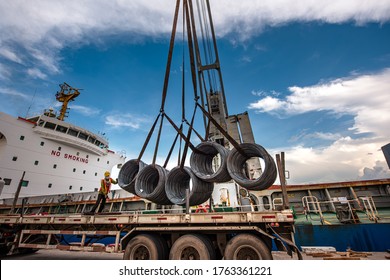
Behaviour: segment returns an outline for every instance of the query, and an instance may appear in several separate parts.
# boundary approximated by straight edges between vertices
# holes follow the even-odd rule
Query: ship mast
[[[61,106],[60,115],[56,118],[62,121],[67,117],[68,110],[68,103],[72,101],[80,94],[79,89],[74,88],[64,82],[64,83],[59,85],[61,89],[61,90],[57,92],[56,96],[56,100],[62,103],[62,108]]]

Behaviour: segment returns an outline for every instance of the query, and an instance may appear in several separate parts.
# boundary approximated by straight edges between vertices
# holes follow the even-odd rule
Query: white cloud
[[[27,70],[28,75],[31,77],[35,79],[35,78],[42,79],[46,79],[47,77],[47,75],[41,72],[42,71],[36,68],[31,68]]]
[[[349,180],[386,178],[390,177],[390,171],[386,166],[385,158],[380,148],[390,141],[390,132],[388,128],[390,121],[390,99],[388,98],[390,90],[390,69],[385,69],[379,73],[348,77],[309,87],[301,87],[295,86],[289,88],[291,94],[284,99],[272,97],[265,97],[250,105],[251,109],[273,114],[281,114],[286,117],[314,111],[339,114],[348,114],[354,116],[354,124],[348,129],[356,134],[367,133],[364,137],[356,137],[342,136],[349,133],[316,132],[307,134],[305,130],[297,136],[303,145],[286,148],[278,148],[275,153],[281,150],[286,151],[286,161],[292,177],[291,183],[325,182]],[[333,142],[325,147],[313,149],[304,145],[305,141],[311,138],[322,139]]]
[[[224,34],[232,32],[236,32],[244,39],[250,37],[255,33],[259,33],[265,26],[272,26],[285,24],[289,22],[295,22],[299,21],[303,22],[316,21],[331,23],[340,23],[349,21],[353,21],[359,24],[363,24],[367,22],[384,22],[389,20],[390,16],[390,2],[386,0],[374,1],[354,0],[332,1],[305,0],[299,1],[293,3],[289,0],[244,0],[240,1],[230,0],[224,1],[212,1],[211,3],[214,13],[214,19],[220,34]]]
[[[254,103],[251,103],[248,107],[248,109],[254,109],[261,112],[271,112],[277,110],[283,109],[285,107],[286,103],[285,101],[282,101],[277,98],[271,97],[272,96],[268,96]]]
[[[30,96],[27,95],[16,90],[4,87],[0,87],[0,94],[1,94],[13,97],[17,97],[25,99],[30,99]]]
[[[135,130],[144,128],[144,125],[149,124],[150,122],[149,118],[145,117],[141,117],[130,114],[113,114],[105,117],[105,124],[106,124],[115,128],[126,127]]]
[[[78,105],[71,105],[68,107],[72,110],[76,111],[81,114],[85,116],[87,116],[92,117],[97,115],[100,114],[101,110],[96,108],[94,108]]]
[[[306,131],[305,129],[298,134],[299,135],[294,135],[290,140],[295,142],[296,141],[303,140],[303,141],[312,139],[316,139],[332,141],[340,139],[343,136],[339,133],[322,132],[306,133]]]
[[[29,47],[28,51],[36,63],[41,66],[45,68],[49,73],[54,74],[58,73],[60,72],[58,64],[59,64],[59,59],[57,56],[57,50],[54,48],[42,47],[44,48],[39,49],[35,47]]]
[[[390,171],[387,166],[382,153],[378,148],[381,144],[366,140],[355,140],[348,137],[338,139],[326,148],[320,149],[315,149],[308,147],[300,146],[290,147],[282,149],[286,155],[286,169],[290,174],[289,184],[313,183],[347,181],[370,179],[381,179],[390,177]],[[280,148],[270,152],[273,153],[280,153]]]
[[[388,166],[384,163],[378,160],[372,168],[367,168],[367,167],[363,169],[363,175],[359,177],[361,177],[361,179],[369,180],[379,178],[387,178],[390,176],[390,172],[388,170]]]
[[[39,0],[35,1],[13,0],[11,5],[8,1],[0,1],[0,44],[2,48],[1,55],[14,62],[21,63],[21,59],[12,49],[16,46],[27,51],[23,60],[34,64],[30,68],[43,68],[50,74],[60,72],[60,50],[67,46],[76,47],[81,44],[103,43],[108,36],[120,36],[129,40],[139,40],[137,35],[157,37],[170,34],[175,4],[176,0],[115,0],[111,1],[99,0],[85,0],[51,1]],[[226,0],[222,1],[211,1],[215,29],[220,37],[232,33],[236,33],[238,38],[245,39],[261,32],[264,26],[274,26],[299,21],[318,21],[330,23],[339,23],[353,21],[359,24],[363,24],[367,22],[387,22],[390,18],[390,1],[384,0],[369,1],[359,0],[330,1],[324,0],[303,0],[291,5],[291,0]]]
[[[1,47],[0,50],[0,56],[2,56],[7,59],[14,62],[18,63],[22,63],[22,60],[15,52],[10,49],[6,47]]]
[[[11,72],[5,65],[0,63],[0,80],[8,80],[11,76]]]
[[[388,94],[390,91],[390,69],[385,69],[379,73],[355,76],[334,80],[327,83],[304,87],[293,86],[289,88],[290,94],[284,99],[272,97],[268,96],[250,104],[248,108],[253,109],[259,112],[264,112],[288,115],[295,115],[313,111],[329,111],[338,114],[348,114],[354,116],[354,124],[350,129],[356,133],[372,133],[383,138],[390,138],[390,130],[387,129],[390,122],[390,113],[389,115],[390,101]]]

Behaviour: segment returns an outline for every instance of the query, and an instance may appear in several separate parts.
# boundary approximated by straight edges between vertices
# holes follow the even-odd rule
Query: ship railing
[[[362,201],[365,211],[366,214],[369,219],[376,222],[380,219],[376,206],[372,197],[371,196],[368,196],[364,197],[360,197],[361,202]]]
[[[316,196],[305,196],[303,197],[302,198],[302,202],[304,210],[304,213],[307,220],[309,216],[311,220],[316,220],[309,214],[313,213],[318,214],[322,225],[324,223],[324,219],[320,204]]]
[[[337,215],[337,208],[339,208],[334,205],[337,203],[342,206],[345,205],[348,210],[349,215],[349,219],[355,223],[359,222],[359,218],[353,205],[359,205],[358,210],[365,213],[369,220],[377,222],[380,218],[375,204],[373,199],[370,195],[365,197],[360,197],[352,199],[348,199],[345,197],[335,197],[330,201],[325,201],[320,203],[327,204],[331,204]],[[363,207],[360,206],[363,204]]]
[[[369,220],[376,222],[380,219],[376,206],[372,197],[371,196],[355,198],[356,199],[348,199],[345,197],[335,197],[331,200],[325,201],[318,201],[317,197],[313,196],[306,196],[302,198],[302,202],[306,218],[308,218],[308,214],[312,213],[319,214],[321,223],[325,221],[322,212],[322,208],[331,208],[335,212],[338,219],[343,222],[350,222],[357,223],[359,222],[359,218],[353,205],[359,205],[363,204],[363,207],[359,209],[365,213]],[[311,219],[314,220],[311,215],[310,216]]]

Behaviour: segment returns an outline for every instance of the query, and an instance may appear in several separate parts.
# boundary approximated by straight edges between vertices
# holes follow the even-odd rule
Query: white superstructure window
[[[17,161],[17,158],[19,157],[15,156],[12,158],[12,161]]]
[[[76,172],[76,168],[73,168],[73,172]]]
[[[44,146],[44,142],[42,141],[40,144],[40,146]]]
[[[57,168],[57,164],[54,164],[53,167],[53,169],[56,169]]]
[[[69,135],[77,137],[78,133],[78,131],[70,128],[69,127],[68,132]]]
[[[7,178],[3,178],[3,179],[5,183],[5,185],[10,185],[12,180],[12,179]]]
[[[72,185],[70,185],[69,188],[69,190],[72,190]]]
[[[25,138],[25,136],[21,135],[20,138],[20,139],[22,142]]]
[[[56,131],[63,132],[61,133],[66,133],[67,129],[66,127],[59,125],[57,125]]]
[[[78,138],[85,140],[87,140],[88,135],[84,133],[80,132],[79,133]]]
[[[49,183],[48,186],[48,188],[51,188],[52,187],[52,183]]]
[[[80,191],[84,190],[83,189],[83,187],[80,187]]]
[[[86,174],[86,170],[83,170],[83,174]]]
[[[44,127],[49,129],[54,130],[56,126],[56,124],[48,122],[46,122],[44,126]]]
[[[34,163],[34,165],[38,165],[39,163],[40,162],[36,160]]]

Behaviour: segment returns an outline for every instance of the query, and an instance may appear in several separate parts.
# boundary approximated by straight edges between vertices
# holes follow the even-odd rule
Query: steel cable
[[[235,148],[230,151],[227,160],[227,168],[232,179],[237,182],[240,186],[245,188],[249,190],[264,190],[268,188],[276,181],[277,171],[275,163],[273,159],[263,147],[257,144],[251,143],[243,143],[239,145],[245,155],[241,153]],[[253,157],[263,158],[265,167],[260,177],[255,179],[249,179],[245,171],[245,165],[246,161]]]
[[[229,152],[226,148],[219,144],[215,142],[201,142],[196,148],[201,152],[199,153],[195,151],[191,154],[190,161],[190,165],[194,174],[199,178],[207,182],[225,182],[230,180],[231,178],[227,169],[227,157]],[[220,162],[217,170],[214,170],[213,165],[213,161],[217,155]]]
[[[165,185],[166,177],[169,171],[162,167],[158,165],[146,165],[143,169],[139,171],[135,183],[135,191],[137,195],[141,197],[149,200],[154,203],[161,205],[168,205],[172,204],[168,198],[165,192]]]
[[[141,169],[147,165],[142,161],[138,161],[137,159],[133,159],[128,161],[122,166],[122,167],[119,172],[118,177],[118,185],[124,190],[131,193],[136,195],[135,188],[135,180],[137,175]]]
[[[207,182],[200,179],[194,174],[190,168],[185,166],[182,170],[179,166],[172,169],[168,174],[166,178],[165,190],[168,198],[173,204],[180,205],[186,205],[186,189],[190,188],[189,195],[189,205],[192,206],[201,204],[206,201],[210,198],[213,191],[214,184]]]

